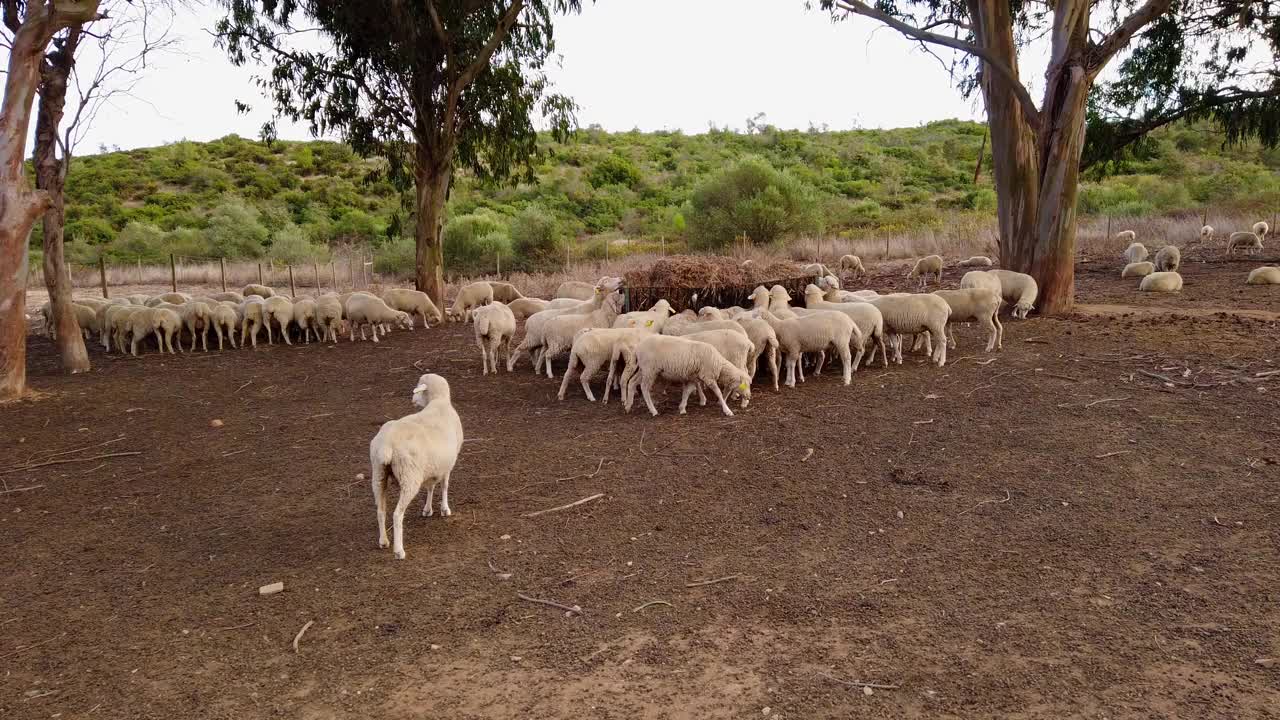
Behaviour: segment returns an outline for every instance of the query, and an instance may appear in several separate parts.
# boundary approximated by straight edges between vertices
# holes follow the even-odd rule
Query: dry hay
[[[673,255],[659,259],[650,267],[627,272],[624,279],[627,287],[703,289],[707,290],[780,281],[803,275],[801,268],[793,263],[785,261],[774,262],[766,266],[753,264],[743,266],[733,258],[721,256],[711,256]]]

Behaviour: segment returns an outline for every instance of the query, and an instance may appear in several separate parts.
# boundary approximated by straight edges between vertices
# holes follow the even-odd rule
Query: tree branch
[[[452,71],[454,64],[450,39],[445,29],[435,6],[435,0],[426,0],[426,4],[433,29],[442,46],[445,56],[445,67],[446,71]]]
[[[524,0],[514,0],[500,18],[493,34],[472,63],[468,65],[454,81],[454,85],[459,93],[473,82],[476,76],[487,67],[493,54],[515,24],[517,18],[524,6]]]
[[[1013,69],[1000,58],[981,46],[919,28],[902,21],[895,17],[865,4],[859,0],[836,0],[835,6],[848,12],[875,19],[907,36],[921,41],[951,48],[979,58],[988,66],[1006,83],[1017,98],[1023,111],[1024,119],[1034,128],[1038,128],[1040,121],[1040,113],[1026,88],[1017,77]]]
[[[1161,15],[1169,10],[1173,0],[1149,0],[1136,10],[1099,43],[1090,48],[1088,70],[1091,81],[1120,50],[1125,47],[1133,36]]]

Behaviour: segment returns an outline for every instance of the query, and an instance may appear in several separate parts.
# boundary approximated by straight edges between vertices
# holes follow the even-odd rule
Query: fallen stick
[[[990,500],[983,501],[970,508],[959,513],[958,516],[965,514],[982,506],[988,504],[1003,504],[1008,502],[1011,498],[1010,490],[1006,489],[1006,495],[1004,499]]]
[[[233,394],[238,394],[238,392],[248,386],[248,385],[252,384],[253,380],[251,380],[241,385],[235,390]]]
[[[1074,377],[1063,375],[1051,373],[1043,373],[1043,377],[1049,377],[1053,378],[1066,380],[1074,382],[1080,382],[1080,380]]]
[[[314,624],[314,620],[310,620],[305,623],[295,636],[293,640],[292,645],[295,654],[299,653],[299,643],[306,631]]]
[[[0,660],[17,654],[52,642],[59,639],[68,633],[64,632],[58,635],[40,642],[18,648],[5,654],[0,655]]]
[[[530,518],[567,509],[590,502],[603,497],[606,493],[598,493],[571,503],[543,510],[523,514],[522,517],[526,518]]]
[[[1094,456],[1094,459],[1102,459],[1118,455],[1127,454],[1133,452],[1132,450],[1123,450],[1121,451],[1115,451],[1106,453],[1099,455]]]
[[[900,685],[893,685],[872,683],[859,681],[851,681],[840,679],[825,673],[818,673],[819,676],[850,687],[881,689],[899,689]]]
[[[555,608],[571,613],[575,613],[581,616],[583,612],[580,606],[576,605],[572,606],[568,606],[554,601],[535,598],[525,595],[521,593],[517,593],[517,597],[522,600],[533,603],[540,604]]]
[[[233,626],[218,628],[217,627],[217,631],[227,631],[245,628],[252,626],[256,623],[253,621],[250,622]]]
[[[917,425],[932,424],[936,420],[932,419],[917,421],[913,421],[912,425]]]
[[[686,583],[685,588],[691,588],[705,586],[716,584],[741,578],[740,573],[719,578],[697,581]]]
[[[639,612],[651,606],[657,605],[661,605],[674,608],[672,604],[668,602],[659,600],[654,600],[645,603],[631,610],[634,613]]]
[[[46,486],[43,483],[38,485],[28,486],[27,487],[7,489],[0,492],[0,494],[5,494],[23,492],[27,491],[42,488]]]
[[[46,460],[65,455],[114,443],[126,438],[124,434],[114,439],[98,444],[55,453],[45,458]]]
[[[5,474],[47,466],[59,464],[85,462],[106,458],[141,455],[142,451],[130,451],[128,452],[113,453],[84,458],[76,458],[50,461],[11,468],[0,471],[0,474]]]
[[[1131,399],[1128,397],[1118,397],[1114,398],[1104,398],[1097,400],[1091,402],[1084,405],[1084,407],[1088,408],[1101,403],[1117,401],[1121,401]]]
[[[1027,343],[1040,344],[1049,344],[1049,341],[1037,337],[1023,339],[1023,342]]]

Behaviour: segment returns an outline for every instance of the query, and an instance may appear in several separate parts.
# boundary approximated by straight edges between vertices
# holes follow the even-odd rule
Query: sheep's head
[[[412,402],[419,407],[424,407],[433,400],[441,398],[449,399],[449,384],[442,376],[432,373],[421,375],[412,393]]]
[[[649,309],[652,311],[664,313],[669,315],[673,312],[673,308],[666,299],[660,299]]]
[[[839,279],[832,275],[827,275],[819,280],[818,284],[821,289],[839,289],[841,286]]]
[[[775,285],[770,289],[769,294],[771,300],[775,300],[783,303],[787,303],[792,299],[784,287],[780,285]]]
[[[409,313],[402,311],[397,311],[395,315],[395,323],[404,329],[413,329],[413,321]]]
[[[741,401],[741,407],[745,409],[749,404],[751,397],[751,391],[750,387],[751,379],[745,371],[730,365],[722,371],[720,381],[730,383],[730,390],[726,399],[731,400],[739,397]]]

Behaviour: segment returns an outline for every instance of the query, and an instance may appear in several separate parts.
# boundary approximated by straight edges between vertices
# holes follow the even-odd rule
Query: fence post
[[[1107,219],[1107,227],[1106,238],[1109,239],[1112,237],[1111,228],[1111,218],[1108,214]]]
[[[173,292],[177,292],[176,267],[176,262],[174,254],[170,253],[171,277],[171,289]]]
[[[258,275],[258,283],[259,285],[263,284],[263,273],[262,264],[260,261],[257,265]]]
[[[349,280],[353,290],[356,288],[355,261],[354,255],[349,255]]]
[[[318,296],[320,293],[320,279],[318,267],[318,261],[313,259],[313,266],[315,281],[315,286],[316,292],[314,293]]]
[[[291,264],[287,264],[287,267],[289,280],[291,296],[292,298],[296,298],[296,290],[295,286],[293,269]]]
[[[336,271],[336,262],[331,259],[331,277],[333,286],[333,290],[336,294],[338,291],[338,287]]]
[[[610,256],[610,247],[609,249],[610,243],[608,238],[606,235],[605,240],[605,259],[608,263]]]
[[[140,255],[136,259],[137,264],[138,278],[138,284],[143,284],[143,278],[142,265]]]
[[[99,263],[101,286],[103,297],[105,299],[109,297],[109,296],[105,265],[105,256],[100,254]]]
[[[499,279],[501,278],[501,259],[500,252],[496,252],[496,273]]]
[[[225,267],[225,258],[220,256],[220,271],[222,291],[226,293],[227,289]]]
[[[572,239],[566,237],[566,258],[565,269],[568,273],[570,266],[570,252]]]
[[[665,257],[665,235],[660,235],[661,256]]]
[[[363,254],[361,254],[361,263],[363,283],[365,288],[369,288],[369,267],[372,262],[365,262]]]

